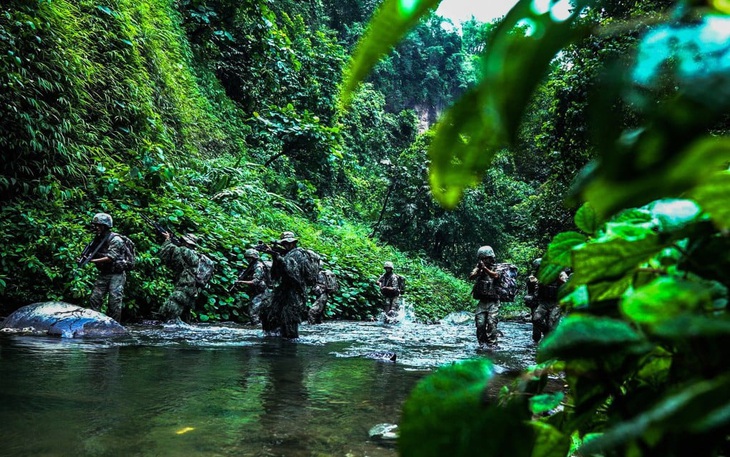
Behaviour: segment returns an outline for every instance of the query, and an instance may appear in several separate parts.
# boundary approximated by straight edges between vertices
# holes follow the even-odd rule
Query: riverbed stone
[[[396,441],[399,433],[397,424],[386,423],[382,423],[374,426],[369,430],[369,435],[370,439],[382,441]]]
[[[58,301],[32,303],[20,308],[8,316],[0,325],[0,330],[4,333],[18,333],[26,335],[44,335],[59,336],[69,338],[104,338],[128,335],[127,330],[115,320],[97,311]]]

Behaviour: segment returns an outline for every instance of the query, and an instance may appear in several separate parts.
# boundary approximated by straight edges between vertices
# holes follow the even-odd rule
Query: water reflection
[[[424,325],[405,322],[395,325],[372,322],[330,322],[316,326],[302,325],[298,342],[266,337],[257,328],[232,325],[203,325],[171,327],[130,327],[131,338],[113,341],[92,341],[3,335],[0,339],[0,436],[3,456],[47,455],[85,455],[288,456],[341,455],[396,456],[395,449],[369,441],[367,432],[375,423],[399,423],[401,405],[417,381],[437,366],[485,354],[477,354],[472,321],[461,325]],[[529,324],[499,323],[505,335],[503,348],[490,355],[504,368],[519,368],[533,363],[534,349],[530,341]],[[398,363],[382,362],[362,357],[373,351],[396,351]]]

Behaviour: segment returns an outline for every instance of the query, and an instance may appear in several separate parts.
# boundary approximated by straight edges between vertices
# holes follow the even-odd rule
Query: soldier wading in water
[[[271,255],[273,259],[271,273],[273,285],[273,291],[271,301],[263,305],[260,315],[263,330],[267,333],[290,339],[299,338],[298,329],[306,307],[307,295],[310,289],[316,282],[319,270],[319,256],[313,252],[297,246],[298,240],[293,232],[288,232],[281,233],[281,239],[277,242],[275,247],[261,246],[256,248]]]
[[[239,284],[247,286],[247,293],[250,299],[248,310],[249,317],[251,324],[256,325],[260,324],[260,312],[263,303],[268,302],[271,298],[271,293],[269,289],[270,283],[270,274],[268,266],[261,260],[258,251],[254,249],[247,249],[244,254],[244,258],[248,261],[248,266],[239,277],[235,284]]]
[[[92,229],[97,235],[84,251],[87,258],[82,257],[79,261],[80,265],[88,263],[94,264],[99,272],[94,284],[90,300],[90,307],[97,311],[101,310],[104,298],[108,294],[108,301],[107,314],[119,323],[121,318],[126,277],[125,271],[115,268],[115,262],[123,258],[124,242],[120,235],[111,231],[113,224],[112,216],[105,213],[98,213],[93,218],[91,223]]]
[[[174,272],[175,288],[158,311],[164,321],[174,321],[179,320],[184,311],[194,308],[199,294],[199,289],[196,277],[200,256],[195,250],[198,245],[198,239],[195,235],[187,234],[179,237],[179,245],[174,244],[170,232],[163,232],[165,240],[158,255],[164,265]]]
[[[558,288],[567,281],[568,277],[566,272],[562,271],[557,279],[550,284],[540,284],[536,276],[539,270],[541,263],[541,258],[537,258],[533,263],[533,274],[528,277],[527,286],[527,294],[525,297],[525,304],[531,309],[531,319],[533,328],[532,333],[533,342],[537,343],[545,336],[556,327],[560,319],[561,313],[558,301]]]
[[[496,262],[494,251],[490,246],[481,246],[477,252],[478,263],[469,276],[470,280],[476,281],[472,291],[472,296],[479,301],[475,314],[476,335],[480,348],[493,348],[497,347],[498,333],[497,326],[500,301],[495,281],[500,277],[495,267]]]

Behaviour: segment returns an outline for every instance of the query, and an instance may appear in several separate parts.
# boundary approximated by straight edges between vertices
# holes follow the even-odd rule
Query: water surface
[[[328,322],[317,326],[302,325],[298,342],[266,337],[256,328],[232,325],[158,326],[131,326],[131,337],[114,341],[91,341],[0,334],[0,456],[397,456],[394,446],[368,439],[368,430],[378,423],[398,423],[401,406],[416,382],[439,366],[474,357],[487,357],[477,352],[473,325],[427,325],[404,322],[393,326],[375,322]],[[529,324],[506,322],[499,325],[504,334],[501,348],[489,355],[502,369],[526,367],[534,362]],[[374,351],[395,351],[397,363],[378,361],[363,356]]]

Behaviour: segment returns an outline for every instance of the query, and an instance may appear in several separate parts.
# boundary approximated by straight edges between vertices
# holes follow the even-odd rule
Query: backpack
[[[307,260],[301,267],[302,278],[305,284],[310,287],[316,285],[319,271],[320,256],[313,251],[306,249],[302,249]]]
[[[333,293],[337,291],[339,287],[336,276],[332,271],[328,270],[323,270],[324,280],[324,287],[325,291],[329,293]]]
[[[403,276],[399,275],[397,275],[397,285],[399,292],[401,295],[404,294],[405,290],[405,279]]]
[[[266,262],[262,260],[261,263],[263,264],[264,270],[264,281],[267,287],[267,288],[272,286],[272,279],[271,274],[272,262],[267,260]]]
[[[116,233],[112,233],[112,236],[119,236],[123,241],[122,257],[114,261],[112,269],[115,273],[130,271],[135,268],[136,260],[136,248],[134,242],[126,236]]]
[[[513,302],[517,292],[518,286],[517,282],[518,270],[515,265],[506,263],[496,264],[496,271],[501,274],[495,282],[496,291],[500,300],[506,302]]]
[[[199,254],[199,259],[197,269],[195,276],[196,283],[200,288],[206,287],[208,283],[214,274],[215,268],[216,263],[208,257],[202,254]]]

